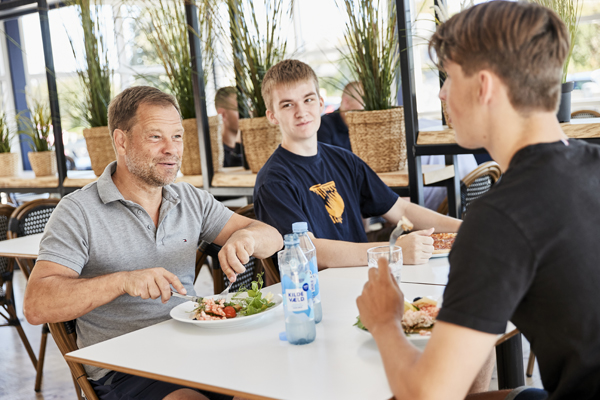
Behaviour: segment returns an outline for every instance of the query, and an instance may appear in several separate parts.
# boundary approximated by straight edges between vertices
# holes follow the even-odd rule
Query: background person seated
[[[241,146],[241,134],[239,130],[239,116],[237,98],[237,92],[235,87],[230,86],[220,88],[215,95],[215,106],[218,114],[222,115],[223,127],[222,138],[224,153],[224,160],[223,167],[227,167],[242,166],[243,160]]]

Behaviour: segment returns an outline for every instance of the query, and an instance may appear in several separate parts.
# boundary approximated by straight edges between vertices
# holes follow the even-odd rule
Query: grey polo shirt
[[[110,177],[116,168],[116,162],[112,162],[97,181],[92,183],[62,199],[49,220],[41,241],[38,259],[54,262],[78,272],[81,278],[91,278],[116,272],[162,267],[177,275],[189,294],[194,293],[193,285],[196,250],[201,240],[212,242],[227,223],[232,213],[211,195],[186,183],[172,184],[163,188],[158,227],[156,227],[148,213],[138,204],[124,199]],[[113,301],[98,308],[77,319],[78,346],[84,347],[167,320],[171,309],[185,300],[172,298],[164,305],[159,298],[155,300],[123,295]],[[86,370],[91,379],[98,380],[108,372],[101,368],[86,366]]]

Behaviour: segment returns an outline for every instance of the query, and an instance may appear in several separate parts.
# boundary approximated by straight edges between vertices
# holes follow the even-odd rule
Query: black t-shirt
[[[321,117],[321,124],[318,130],[317,135],[318,141],[324,143],[344,148],[351,151],[351,145],[349,137],[349,131],[347,126],[341,116],[339,110],[336,111],[329,114],[326,114]]]
[[[318,238],[356,242],[368,242],[361,217],[379,216],[388,212],[399,198],[388,186],[383,183],[376,173],[354,154],[341,148],[319,143],[317,155],[308,157],[300,156],[279,147],[260,170],[257,177],[254,192],[254,207],[258,219],[277,228],[282,235],[292,232],[293,222],[307,221],[309,230]]]
[[[575,140],[527,146],[516,153],[501,181],[471,206],[461,227],[450,255],[450,273],[439,320],[490,333],[504,333],[507,321],[511,320],[530,342],[539,363],[544,388],[551,393],[551,399],[600,399],[600,244],[598,240],[600,228],[600,147]]]
[[[242,166],[242,162],[241,145],[240,143],[236,143],[235,148],[230,147],[223,143],[224,155],[224,160],[223,167],[229,167]]]

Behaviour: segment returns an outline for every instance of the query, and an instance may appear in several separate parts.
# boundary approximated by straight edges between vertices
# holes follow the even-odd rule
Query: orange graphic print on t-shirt
[[[342,223],[342,217],[345,205],[343,199],[337,191],[334,181],[327,182],[329,183],[313,185],[309,190],[319,195],[325,202],[325,207],[333,223]]]

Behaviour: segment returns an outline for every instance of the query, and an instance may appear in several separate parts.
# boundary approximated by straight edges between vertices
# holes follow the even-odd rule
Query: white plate
[[[423,345],[428,341],[431,336],[426,336],[418,334],[409,334],[405,336],[408,338],[407,339],[417,346],[422,345]],[[370,332],[362,329],[357,326],[354,326],[356,329],[366,335],[369,335],[372,339],[372,336]]]
[[[271,301],[275,303],[275,305],[268,309],[260,313],[247,316],[242,316],[238,315],[237,317],[223,320],[200,321],[192,319],[193,317],[193,311],[196,307],[197,303],[190,301],[180,304],[171,310],[170,314],[173,319],[183,322],[190,323],[203,328],[216,329],[235,327],[243,325],[257,320],[270,313],[282,305],[283,301],[281,294],[275,294]],[[243,293],[240,297],[246,297],[248,293]],[[230,299],[234,294],[230,294],[227,299]],[[218,296],[206,296],[209,298],[213,298]],[[262,293],[264,298],[266,293]]]
[[[442,253],[432,254],[431,258],[438,258],[447,257],[449,256],[449,252],[445,252],[447,253]]]

